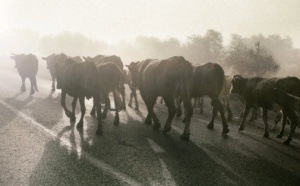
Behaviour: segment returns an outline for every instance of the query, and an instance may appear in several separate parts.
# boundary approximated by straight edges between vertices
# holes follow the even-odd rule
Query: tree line
[[[162,39],[156,37],[138,36],[134,41],[121,41],[116,44],[111,44],[86,36],[82,34],[65,31],[56,35],[40,35],[39,33],[29,30],[15,30],[0,34],[0,48],[1,54],[18,53],[33,53],[42,56],[46,56],[53,53],[59,53],[63,52],[71,56],[79,55],[84,56],[93,56],[98,54],[111,55],[113,54],[121,57],[124,63],[128,63],[149,58],[155,58],[162,59],[177,55],[183,56],[188,60],[195,64],[200,64],[210,62],[215,62],[221,64],[228,75],[241,74],[248,76],[260,76],[264,77],[275,76],[284,76],[289,75],[298,76],[300,65],[300,49],[294,48],[291,38],[278,35],[272,35],[266,36],[259,34],[247,38],[237,34],[232,34],[230,44],[224,45],[222,33],[211,29],[202,35],[198,34],[188,36],[185,42],[173,37]]]

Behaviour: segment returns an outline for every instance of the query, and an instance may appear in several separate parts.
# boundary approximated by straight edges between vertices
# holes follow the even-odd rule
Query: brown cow
[[[263,108],[263,119],[265,126],[265,130],[264,137],[269,137],[268,118],[267,111],[276,108],[278,109],[281,108],[284,116],[285,115],[290,119],[291,123],[291,129],[288,138],[284,142],[284,144],[289,144],[293,137],[295,131],[295,127],[300,123],[297,117],[297,113],[299,110],[299,101],[295,101],[295,99],[286,94],[300,95],[300,81],[297,77],[275,78],[262,78],[258,77],[250,78],[245,78],[239,75],[235,75],[232,81],[233,86],[231,93],[234,94],[238,94],[244,97],[246,104],[245,109],[243,113],[243,118],[238,131],[244,130],[245,125],[245,121],[250,109],[256,105]]]
[[[30,93],[31,95],[35,93],[35,91],[38,91],[36,79],[36,77],[38,70],[38,60],[36,56],[32,54],[27,54],[29,55],[22,54],[18,55],[16,54],[12,54],[11,59],[15,60],[15,68],[17,68],[18,72],[22,79],[22,82],[21,91],[24,92],[26,91],[25,80],[27,78],[29,78],[31,85],[31,89]]]
[[[191,97],[193,74],[193,69],[191,63],[186,60],[180,56],[176,56],[163,60],[158,60],[148,59],[137,63],[133,62],[128,65],[129,70],[132,74],[132,82],[133,86],[137,86],[139,88],[142,98],[147,106],[148,114],[145,121],[146,124],[151,124],[153,119],[154,124],[153,127],[154,130],[158,130],[161,126],[159,121],[153,110],[154,105],[156,102],[158,96],[162,96],[168,109],[168,117],[164,126],[163,133],[165,134],[171,130],[171,123],[176,113],[175,98],[179,96],[183,99],[185,110],[186,119],[185,124],[185,129],[182,135],[181,134],[181,139],[188,140],[190,133],[190,123],[193,112],[191,102]]]

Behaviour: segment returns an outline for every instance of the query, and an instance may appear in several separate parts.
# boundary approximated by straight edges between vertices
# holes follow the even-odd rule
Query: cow
[[[120,87],[122,76],[123,74],[121,70],[116,64],[112,63],[108,62],[110,63],[104,63],[98,66],[98,81],[101,95],[104,100],[105,104],[105,106],[104,110],[102,114],[102,119],[104,119],[107,117],[107,113],[108,109],[116,111],[114,123],[114,125],[118,125],[119,123],[119,113],[118,113],[123,104],[122,104],[120,96]],[[110,106],[109,92],[113,92],[114,99],[115,105],[115,109],[111,109]],[[94,103],[91,113],[91,115],[95,115],[95,105]]]
[[[27,78],[29,78],[31,84],[31,88],[30,95],[34,94],[38,89],[37,84],[36,77],[38,70],[38,60],[36,56],[32,54],[28,54],[28,55],[23,54],[17,55],[18,54],[13,54],[9,57],[15,61],[15,68],[17,68],[18,72],[22,79],[22,82],[21,91],[24,92],[26,91],[25,80]]]
[[[159,120],[153,110],[155,104],[158,96],[162,96],[168,109],[168,117],[165,123],[163,131],[164,134],[168,133],[171,129],[171,124],[174,117],[176,113],[175,98],[179,96],[179,94],[182,99],[184,104],[186,117],[185,124],[185,128],[183,133],[180,138],[183,140],[188,140],[190,133],[190,123],[193,112],[191,101],[192,86],[193,74],[193,69],[191,63],[186,60],[181,56],[175,56],[167,59],[161,60],[150,59],[144,60],[140,62],[132,62],[127,66],[132,75],[132,85],[138,87],[140,92],[141,96],[145,103],[147,108],[148,112],[145,122],[147,124],[151,124],[153,119],[154,124],[152,129],[157,130],[161,127]]]
[[[132,84],[132,80],[130,79],[132,79],[130,71],[128,71],[124,69],[123,72],[124,85],[125,84],[127,84],[131,91],[130,96],[129,102],[128,105],[130,107],[132,107],[132,101],[133,97],[135,101],[135,110],[139,110],[139,104],[137,98],[137,87],[134,87]]]
[[[277,109],[282,109],[283,115],[289,118],[291,122],[291,129],[288,138],[284,142],[284,144],[289,144],[292,140],[295,131],[295,127],[300,123],[297,117],[297,113],[299,110],[299,101],[296,101],[285,93],[296,95],[300,95],[300,81],[297,77],[274,78],[263,78],[259,77],[247,78],[243,77],[240,75],[235,75],[232,81],[232,87],[231,94],[238,94],[244,97],[246,104],[243,114],[243,117],[240,125],[239,130],[240,131],[244,130],[245,125],[245,121],[250,109],[256,105],[263,108],[263,119],[265,127],[264,137],[269,137],[268,118],[268,110]]]
[[[101,64],[109,62],[114,63],[123,71],[124,67],[123,63],[120,57],[113,55],[109,56],[103,55],[98,55],[94,57],[84,57],[82,58],[86,61],[94,62],[96,65],[97,66],[101,65]],[[124,84],[123,75],[121,80],[122,80],[120,85],[121,89],[120,91],[121,91],[123,101],[123,105],[124,109],[126,109],[125,98],[125,88]]]
[[[224,135],[226,135],[229,131],[226,119],[225,120],[224,109],[222,102],[220,100],[220,95],[223,89],[225,82],[225,76],[223,68],[218,64],[209,62],[205,64],[201,65],[195,67],[193,75],[193,91],[192,96],[195,97],[201,97],[206,96],[210,97],[211,101],[211,105],[213,106],[213,112],[212,117],[208,125],[207,126],[208,129],[212,129],[214,126],[214,120],[219,110],[221,116],[223,128],[222,133]]]
[[[42,57],[42,59],[46,61],[47,65],[47,67],[49,70],[52,80],[52,91],[55,91],[56,87],[55,89],[55,82],[57,78],[56,75],[55,69],[55,65],[57,64],[61,66],[65,63],[68,58],[68,56],[66,54],[62,53],[60,54],[54,54],[50,55],[47,57]]]
[[[87,62],[79,63],[71,59],[67,59],[65,63],[61,67],[59,64],[55,64],[55,68],[57,77],[57,88],[61,90],[61,104],[64,109],[65,113],[70,119],[74,123],[76,119],[75,112],[76,105],[78,98],[80,103],[81,109],[81,117],[77,125],[77,129],[82,129],[83,125],[83,119],[86,110],[85,105],[85,98],[90,99],[88,98],[93,98],[93,99],[97,112],[98,128],[96,134],[100,136],[103,132],[102,130],[101,115],[101,111],[100,98],[98,78],[98,71],[95,64],[91,62]],[[73,98],[72,105],[72,112],[70,112],[66,106],[65,100],[67,94]]]

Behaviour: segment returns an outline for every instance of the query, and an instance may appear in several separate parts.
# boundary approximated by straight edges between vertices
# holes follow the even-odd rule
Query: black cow
[[[137,98],[137,87],[136,87],[132,85],[132,81],[131,72],[124,69],[123,71],[123,75],[124,83],[127,84],[131,91],[130,95],[130,99],[128,105],[130,107],[132,107],[132,100],[134,97],[135,103],[135,109],[138,110],[139,110],[139,104]]]
[[[109,56],[103,55],[98,55],[94,57],[83,57],[85,61],[90,61],[95,63],[97,67],[102,64],[105,63],[110,62],[116,64],[123,72],[124,67],[123,63],[120,57],[113,55]],[[123,101],[123,105],[124,109],[126,108],[125,99],[125,88],[124,84],[123,75],[121,80],[122,80],[120,85],[121,89],[120,91],[121,91]]]
[[[36,56],[32,54],[27,54],[29,55],[22,54],[18,55],[16,54],[12,54],[11,59],[15,60],[15,68],[17,68],[18,72],[22,79],[22,82],[21,91],[24,92],[26,91],[25,80],[27,78],[29,78],[31,85],[31,89],[30,93],[31,95],[35,93],[35,91],[38,91],[36,77],[38,70],[38,60]]]
[[[87,62],[79,63],[71,59],[67,59],[63,66],[59,66],[57,63],[55,66],[57,77],[57,89],[61,88],[61,104],[66,114],[70,118],[71,122],[76,120],[75,115],[75,111],[77,100],[79,100],[81,107],[81,117],[78,123],[77,128],[81,129],[83,126],[83,119],[86,110],[85,105],[85,98],[90,99],[88,98],[93,98],[94,102],[97,112],[98,125],[97,134],[102,134],[101,114],[100,95],[99,90],[98,75],[98,71],[95,64],[91,62]],[[66,94],[70,95],[73,99],[72,106],[72,112],[70,112],[66,106],[65,101]]]
[[[243,117],[238,131],[244,130],[245,125],[245,121],[250,109],[256,105],[263,108],[263,119],[265,126],[265,130],[264,137],[269,137],[268,118],[267,111],[275,108],[282,109],[283,115],[289,118],[291,122],[291,129],[288,138],[284,142],[284,144],[289,144],[293,137],[295,131],[295,127],[300,123],[297,117],[297,113],[299,110],[299,101],[295,101],[295,99],[286,94],[300,95],[300,81],[297,77],[275,78],[263,78],[257,77],[249,78],[245,78],[239,75],[235,75],[232,81],[232,85],[233,85],[231,93],[234,94],[238,94],[244,97],[246,102],[245,109],[243,113]]]
[[[119,124],[119,110],[121,110],[123,104],[120,97],[120,86],[122,79],[122,75],[123,75],[121,70],[116,64],[112,63],[108,62],[110,63],[104,63],[98,66],[98,81],[101,95],[105,102],[105,107],[102,116],[103,120],[107,117],[107,113],[108,109],[117,111],[116,112],[115,117],[114,124],[117,125]],[[109,92],[113,92],[114,99],[115,105],[115,109],[111,109],[110,106]],[[95,106],[94,104],[91,113],[91,115],[95,115]]]
[[[155,104],[158,96],[162,96],[168,109],[168,117],[165,124],[163,131],[164,134],[171,130],[171,123],[176,113],[175,98],[179,96],[183,99],[185,110],[186,119],[185,124],[185,129],[182,135],[181,134],[181,139],[185,140],[189,139],[190,129],[190,123],[193,112],[191,103],[191,99],[193,74],[193,69],[191,63],[186,60],[180,56],[176,56],[163,60],[158,60],[148,59],[137,63],[133,62],[128,65],[128,69],[129,69],[132,75],[132,85],[138,87],[141,95],[147,107],[148,113],[145,122],[147,124],[151,124],[153,119],[154,124],[153,127],[154,130],[158,130],[161,126],[159,121],[153,110]]]

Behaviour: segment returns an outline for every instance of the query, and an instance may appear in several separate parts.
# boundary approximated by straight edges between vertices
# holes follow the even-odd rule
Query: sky
[[[122,40],[131,40],[140,35],[151,36],[162,38],[174,37],[182,40],[193,34],[197,34],[204,35],[208,29],[213,29],[222,33],[225,43],[230,40],[230,35],[235,33],[247,37],[261,33],[265,35],[278,34],[283,37],[287,36],[291,37],[295,47],[300,48],[300,0],[192,0],[0,0],[0,34],[11,29],[29,29],[37,32],[43,35],[48,34],[56,34],[66,31],[76,32],[81,33],[89,37],[112,43]]]

